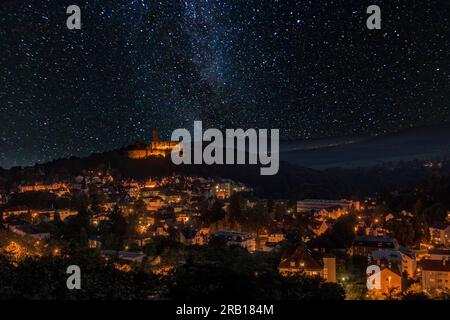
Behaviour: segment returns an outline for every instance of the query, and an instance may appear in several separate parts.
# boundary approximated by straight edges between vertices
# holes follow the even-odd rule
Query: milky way
[[[0,166],[28,165],[57,158],[108,150],[151,139],[152,128],[158,128],[166,139],[175,128],[192,126],[194,120],[203,120],[205,126],[224,128],[280,128],[284,139],[304,139],[353,135],[379,135],[415,126],[431,125],[449,121],[450,81],[449,1],[354,1],[256,0],[240,1],[208,0],[163,1],[127,0],[70,1],[60,0],[25,1],[1,0],[0,8]],[[366,29],[366,7],[376,3],[382,8],[382,30]],[[82,12],[82,30],[66,29],[66,7],[71,4],[79,5]]]

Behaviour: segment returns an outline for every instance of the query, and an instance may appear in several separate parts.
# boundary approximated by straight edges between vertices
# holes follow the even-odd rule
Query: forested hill
[[[280,163],[280,172],[274,176],[260,176],[260,165],[188,165],[176,166],[172,164],[170,158],[155,158],[140,160],[130,160],[126,155],[125,148],[81,158],[74,157],[67,159],[60,159],[47,163],[24,168],[16,167],[8,170],[0,169],[0,189],[8,190],[18,184],[25,183],[65,180],[71,181],[75,176],[85,173],[90,170],[107,170],[116,177],[122,178],[145,179],[156,176],[171,175],[175,173],[181,173],[205,176],[229,178],[246,183],[254,187],[257,194],[265,197],[293,199],[310,198],[331,198],[335,199],[357,197],[390,191],[407,190],[411,189],[422,179],[431,174],[443,174],[450,173],[450,162],[446,161],[436,163],[432,166],[421,161],[400,162],[393,164],[387,163],[375,166],[349,169],[336,169],[316,170],[294,165],[284,162]]]

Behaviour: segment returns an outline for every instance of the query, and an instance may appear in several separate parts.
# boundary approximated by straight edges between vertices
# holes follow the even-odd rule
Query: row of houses
[[[57,209],[58,210],[51,208],[47,209],[38,210],[34,209],[8,209],[3,211],[3,218],[6,219],[14,217],[19,218],[25,216],[29,216],[31,221],[42,222],[46,222],[53,221],[57,218],[63,221],[69,217],[77,215],[78,211],[70,209]]]

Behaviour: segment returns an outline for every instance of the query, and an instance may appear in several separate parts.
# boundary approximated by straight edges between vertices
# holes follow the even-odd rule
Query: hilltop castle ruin
[[[128,152],[128,157],[131,159],[144,159],[152,157],[165,157],[169,156],[172,151],[180,142],[175,141],[159,141],[159,135],[158,130],[154,129],[153,132],[153,141],[149,145],[132,147]]]

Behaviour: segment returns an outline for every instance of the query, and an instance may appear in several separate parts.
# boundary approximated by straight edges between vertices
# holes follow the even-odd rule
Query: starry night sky
[[[125,0],[42,0],[38,1],[0,0],[0,166],[28,165],[57,158],[108,150],[151,139],[151,130],[157,126],[166,139],[173,129],[192,126],[194,120],[203,120],[205,127],[232,128],[280,128],[283,139],[304,139],[353,135],[379,135],[411,127],[450,122],[450,4],[448,0],[430,1],[408,0],[395,1],[357,0],[270,0],[187,0],[183,1]],[[66,7],[72,4],[80,5],[82,12],[82,29],[73,31],[66,29]],[[366,29],[366,7],[377,3],[382,9],[382,30]]]

